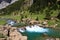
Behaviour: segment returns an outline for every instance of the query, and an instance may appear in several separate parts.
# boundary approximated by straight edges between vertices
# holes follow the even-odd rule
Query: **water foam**
[[[32,26],[31,27],[29,26],[26,27],[26,30],[30,32],[42,32],[40,33],[44,32],[48,32],[48,29],[43,28],[36,25]]]

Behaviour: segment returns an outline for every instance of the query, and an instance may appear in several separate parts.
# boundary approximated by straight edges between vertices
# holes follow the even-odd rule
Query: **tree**
[[[57,17],[59,20],[60,18],[60,12]]]
[[[45,11],[46,16],[45,19],[50,20],[51,19],[51,15],[50,10],[51,12],[50,8],[46,8]]]
[[[48,11],[46,14],[46,19],[50,20],[51,19],[50,14]]]

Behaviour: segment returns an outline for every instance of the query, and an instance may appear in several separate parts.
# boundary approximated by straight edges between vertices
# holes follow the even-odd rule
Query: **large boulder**
[[[19,0],[0,0],[0,9],[6,8],[7,6],[12,4],[16,2],[17,1]]]

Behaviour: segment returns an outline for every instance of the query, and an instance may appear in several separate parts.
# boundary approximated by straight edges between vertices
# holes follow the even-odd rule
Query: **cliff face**
[[[9,13],[9,14],[17,10],[22,10],[23,11],[23,10],[30,10],[31,12],[36,12],[37,11],[37,12],[44,8],[52,5],[53,6],[56,3],[56,1],[59,1],[59,0],[12,0],[11,3],[8,3],[8,2],[4,1],[1,2],[1,0],[0,1],[1,3],[0,3],[0,9],[2,9],[2,10],[0,10],[0,12],[1,14],[6,14],[6,13]],[[60,2],[57,3],[60,4]],[[10,5],[9,7],[8,5]],[[5,8],[4,10],[3,8]],[[16,2],[17,1],[17,2]],[[12,5],[11,4],[12,4]],[[8,6],[8,7],[7,7]],[[8,11],[9,10],[9,11]]]
[[[17,1],[19,0],[0,0],[0,9],[6,8],[7,6],[12,4],[16,2]],[[23,7],[22,10],[25,6],[26,9],[26,7],[30,7],[33,3],[33,0],[25,0],[22,4],[21,6]]]
[[[51,0],[45,0],[45,1],[44,0],[41,0],[39,1],[39,0],[36,1],[36,0],[26,0],[23,2],[23,4],[22,4],[22,10],[23,8],[30,7],[32,4],[34,5],[33,3],[34,1],[37,2],[37,3],[34,3],[37,4],[37,5],[40,4],[40,7],[47,5],[47,1],[51,1]],[[13,4],[15,2],[19,0],[0,0],[0,9],[6,8],[7,6]],[[60,1],[60,0],[55,0],[55,1]],[[54,0],[52,0],[53,2]],[[41,2],[39,3],[39,2]],[[37,3],[38,3],[38,4]]]
[[[8,0],[10,1],[5,0],[1,1],[3,0],[0,0],[0,9],[6,8],[7,6],[12,4],[16,2],[17,1],[19,0]]]

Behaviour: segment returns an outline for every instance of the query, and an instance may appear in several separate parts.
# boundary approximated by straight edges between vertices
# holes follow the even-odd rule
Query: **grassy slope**
[[[0,25],[2,25],[6,23],[5,20],[0,20]]]
[[[44,20],[45,16],[45,14],[44,13],[40,14],[42,13],[37,14],[39,13],[34,14],[36,13],[32,13],[32,16],[31,13],[29,11],[25,11],[25,13],[23,13],[23,17],[26,16],[29,18],[36,19],[38,16],[39,20]],[[0,16],[1,17],[8,18],[17,19],[15,20],[20,20],[21,16],[22,15],[18,15],[21,13],[22,12],[18,13],[19,14],[14,16],[12,14],[10,15],[6,15]],[[54,21],[54,23],[50,20],[48,23],[49,25],[54,24],[56,23]],[[2,19],[2,21],[0,20],[1,21],[0,24],[4,24],[5,23]],[[55,13],[51,14],[51,15],[55,16],[57,14]],[[18,12],[19,12],[19,11],[18,10]]]
[[[6,10],[3,10],[6,11],[7,14],[9,13],[11,13],[11,15],[10,14],[9,15],[3,15],[3,16],[0,16],[0,17],[4,17],[4,18],[12,18],[12,19],[20,20],[21,17],[21,15],[20,15],[22,13],[20,12],[21,10],[19,9],[21,5],[20,4],[24,1],[21,1],[13,5],[12,5],[12,8],[11,5],[8,8],[6,8]],[[39,13],[39,12],[38,13],[32,13],[32,16],[31,13],[29,11],[25,11],[25,12],[23,11],[24,13],[23,13],[23,16],[27,16],[28,18],[36,19],[38,16],[39,20],[44,20],[45,17],[46,15],[45,13],[46,12],[46,10],[49,10],[50,12],[52,12],[51,16],[57,16],[58,15],[58,9],[57,10],[50,10],[48,8],[44,9],[44,11],[42,13],[41,12]],[[55,22],[54,23],[52,23],[52,21],[49,21],[49,23],[48,23],[50,26],[51,24],[55,24]],[[5,22],[1,20],[0,20],[0,24],[4,24]],[[12,13],[18,13],[18,15],[13,16]],[[7,11],[9,11],[8,13]],[[18,10],[17,9],[18,9]],[[33,11],[34,11],[34,10]],[[19,16],[18,16],[19,15]]]

